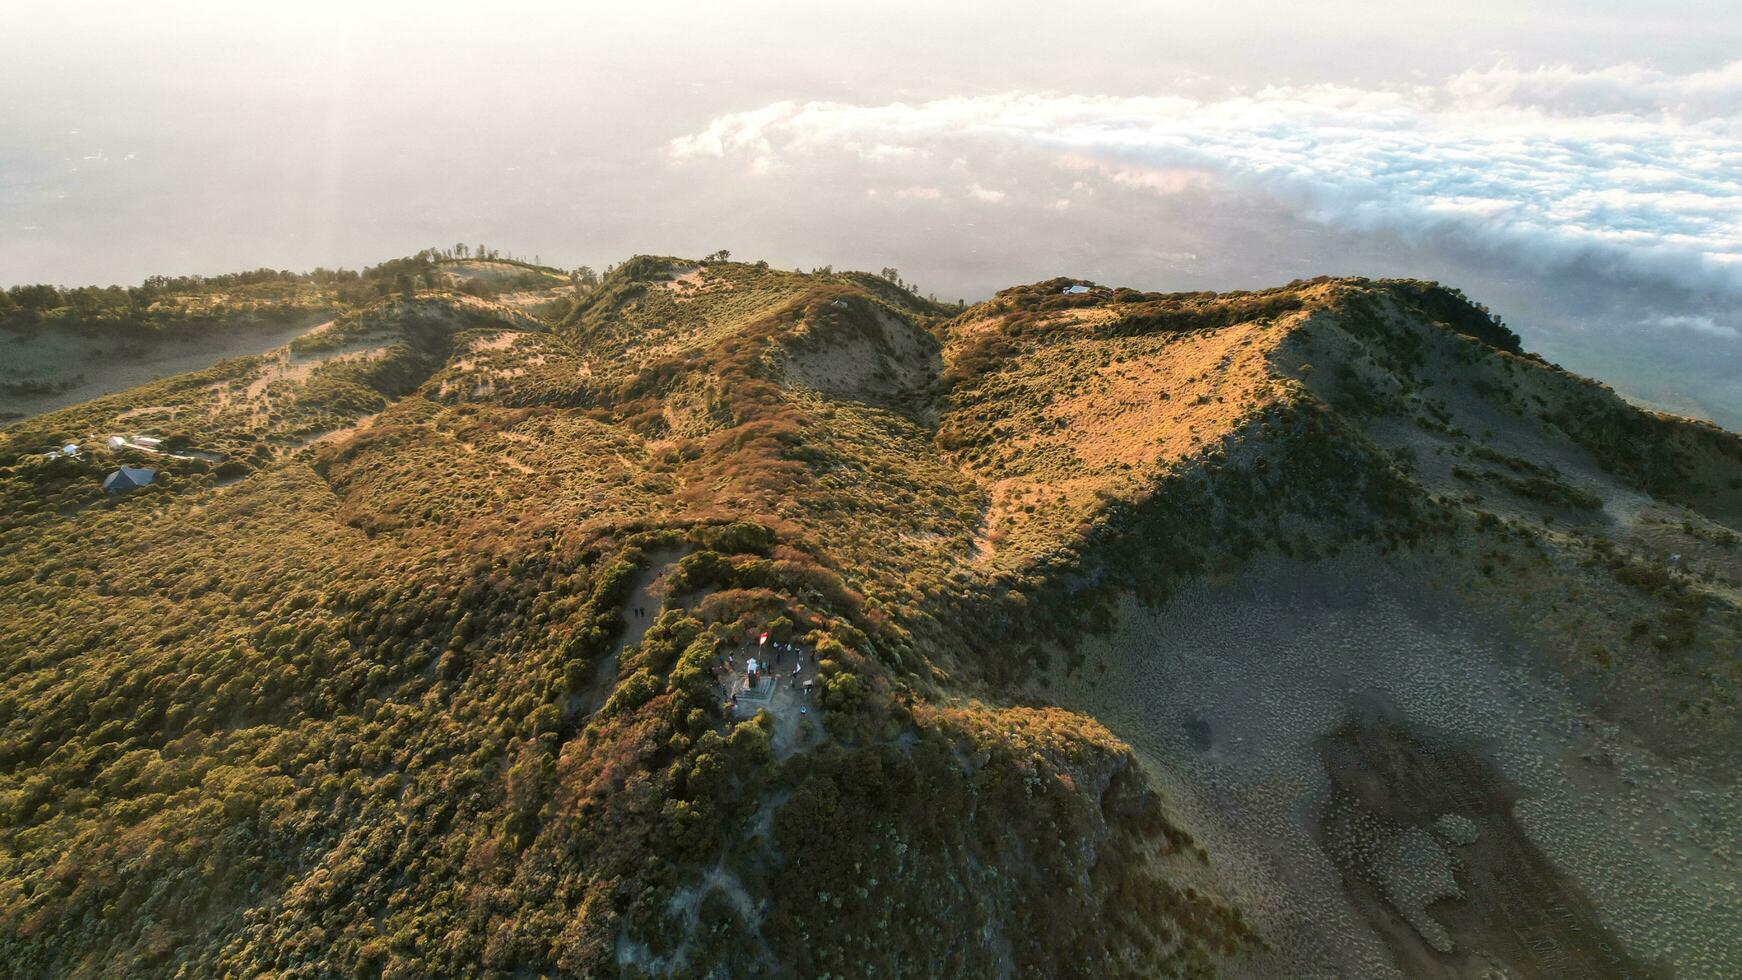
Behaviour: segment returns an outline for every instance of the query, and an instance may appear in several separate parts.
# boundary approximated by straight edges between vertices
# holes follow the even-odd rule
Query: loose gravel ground
[[[1085,666],[1038,693],[1099,718],[1136,748],[1195,835],[1208,846],[1232,899],[1253,914],[1275,952],[1229,966],[1230,973],[1257,976],[1742,976],[1742,936],[1734,911],[1742,906],[1742,791],[1691,762],[1660,759],[1619,727],[1596,718],[1564,679],[1542,667],[1551,660],[1525,647],[1501,624],[1436,586],[1433,569],[1411,559],[1348,553],[1310,566],[1271,557],[1231,580],[1188,587],[1159,609],[1128,601],[1112,634],[1087,641]]]

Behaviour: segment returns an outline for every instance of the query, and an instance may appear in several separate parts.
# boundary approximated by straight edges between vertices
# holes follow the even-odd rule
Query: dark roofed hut
[[[150,484],[155,479],[155,469],[145,467],[122,466],[108,475],[103,482],[104,490],[109,493],[127,492]]]

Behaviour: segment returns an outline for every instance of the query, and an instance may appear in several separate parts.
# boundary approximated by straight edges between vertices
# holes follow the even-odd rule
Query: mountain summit
[[[1256,292],[1156,294],[1063,278],[1009,289],[976,306],[938,305],[884,276],[638,256],[600,277],[431,252],[355,274],[160,281],[147,296],[42,294],[0,308],[0,342],[31,370],[6,382],[0,470],[0,951],[21,975],[1227,976],[1722,976],[1742,971],[1735,921],[1742,628],[1742,437],[1643,409],[1526,352],[1514,332],[1454,289],[1418,280],[1314,279]],[[124,465],[155,470],[148,485],[106,493],[104,478]]]

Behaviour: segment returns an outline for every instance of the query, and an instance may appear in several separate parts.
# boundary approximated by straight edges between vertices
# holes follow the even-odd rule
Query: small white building
[[[1078,295],[1090,292],[1090,287],[1079,284],[1074,284],[1063,289],[1062,293],[1068,295]]]

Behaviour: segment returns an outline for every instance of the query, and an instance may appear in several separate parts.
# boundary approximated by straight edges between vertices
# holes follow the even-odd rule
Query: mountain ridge
[[[455,290],[485,269],[374,298],[288,345],[0,428],[5,693],[6,948],[44,972],[437,972],[1183,975],[1502,965],[1522,976],[1548,974],[1531,950],[1453,919],[1452,932],[1331,843],[1309,861],[1343,868],[1349,949],[1312,943],[1290,909],[1317,900],[1264,898],[1242,882],[1307,858],[1254,845],[1215,815],[1239,811],[1214,768],[1093,686],[1097,673],[1156,672],[1193,691],[1162,648],[1107,646],[1182,594],[1260,580],[1275,563],[1341,568],[1356,581],[1418,580],[1440,617],[1504,622],[1509,650],[1445,659],[1483,670],[1515,658],[1553,687],[1561,711],[1614,727],[1626,750],[1708,793],[1716,826],[1731,818],[1742,585],[1742,440],[1716,427],[1648,413],[1523,352],[1516,334],[1453,289],[1411,280],[1315,279],[1245,294],[1156,294],[1048,279],[957,310],[865,273],[786,273],[752,264],[637,256],[590,286],[549,276],[487,299]],[[1639,969],[1713,970],[1739,953],[1705,911],[1697,943],[1655,918],[1598,905],[1584,921]],[[734,704],[723,685],[764,630],[804,651],[815,700]],[[141,459],[162,470],[153,487],[110,499],[94,483],[109,463]],[[150,432],[222,460],[105,449],[112,432]],[[1579,865],[1545,894],[1608,897],[1603,873]],[[1427,831],[1394,841],[1468,873],[1456,846]],[[1278,744],[1306,748],[1343,730],[1332,707]],[[1465,882],[1473,916],[1512,897]],[[1399,708],[1404,741],[1439,744]],[[1386,651],[1360,683],[1386,690]],[[80,458],[44,458],[66,440],[87,446]],[[1591,836],[1628,841],[1631,829],[1603,823]],[[1480,824],[1552,852],[1527,830]],[[1685,884],[1673,905],[1710,893]]]

